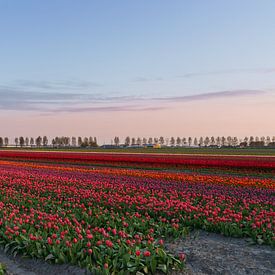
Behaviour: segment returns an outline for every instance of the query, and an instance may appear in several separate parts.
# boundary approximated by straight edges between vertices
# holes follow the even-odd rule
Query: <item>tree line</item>
[[[275,146],[275,136],[271,137],[269,136],[265,137],[265,136],[260,137],[256,136],[256,137],[252,136],[241,139],[235,136],[235,137],[230,136],[224,137],[225,136],[220,137],[220,136],[216,137],[212,136],[200,137],[199,138],[195,137],[176,137],[164,138],[163,136],[159,137],[139,138],[132,137],[127,136],[124,141],[121,142],[120,138],[117,135],[112,142],[116,146],[122,145],[127,146],[142,146],[159,144],[163,146],[181,146],[212,147],[238,147],[236,146],[243,147],[254,147]]]
[[[66,137],[68,136],[57,137],[53,138],[50,142],[47,136],[42,136],[44,137],[39,136],[35,138],[31,137],[27,137],[19,136],[21,137],[16,137],[13,144],[10,144],[9,138],[7,137],[0,137],[0,147],[7,147],[10,145],[14,145],[17,147],[48,147],[50,146],[55,148],[56,147],[98,147],[97,141],[97,137]]]
[[[275,147],[275,136],[272,137],[268,136],[257,137],[252,136],[241,139],[237,137],[228,136],[226,137],[222,136],[214,137],[215,136],[207,137],[182,137],[174,137],[166,138],[162,136],[145,138],[137,137],[138,138],[127,136],[123,141],[117,136],[115,136],[110,145],[119,146],[152,146],[158,144],[162,146],[177,146],[214,147],[266,147],[264,146]],[[10,144],[9,137],[0,137],[0,147],[7,147],[14,144],[17,147],[52,147],[56,148],[63,147],[98,147],[97,138],[95,137],[72,137],[62,136],[53,138],[50,142],[47,136],[39,136],[35,138],[31,137],[25,137],[22,136],[14,138],[14,143]]]

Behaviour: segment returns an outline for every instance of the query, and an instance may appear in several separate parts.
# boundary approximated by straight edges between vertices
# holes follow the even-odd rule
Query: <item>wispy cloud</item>
[[[32,81],[24,81],[24,85],[11,87],[11,85],[0,85],[0,110],[25,111],[34,111],[42,114],[61,113],[94,112],[108,112],[129,111],[133,112],[144,111],[154,111],[169,108],[168,103],[175,102],[187,102],[201,100],[207,100],[232,97],[253,96],[262,95],[266,91],[258,90],[238,90],[222,91],[198,94],[177,96],[161,97],[130,95],[109,95],[96,92],[87,92],[74,89],[66,91],[54,89],[55,85],[47,83],[47,85],[42,82],[38,82],[34,86]],[[33,88],[37,86],[44,88],[36,92]],[[76,87],[85,87],[84,82],[81,85],[77,83]],[[66,84],[73,88],[75,85],[70,85],[68,81]],[[65,84],[60,84],[60,86],[65,87]],[[30,85],[32,89],[28,89]]]
[[[120,111],[127,110],[131,111],[148,110],[158,109],[154,107],[141,106],[137,107],[130,104],[144,99],[133,95],[129,96],[119,95],[108,95],[89,92],[90,93],[78,92],[77,90],[62,92],[58,90],[56,91],[50,89],[42,91],[34,91],[25,87],[18,89],[19,88],[4,85],[0,85],[0,110],[25,111],[54,112],[89,112],[100,111]]]
[[[96,105],[104,103],[111,104],[109,103],[115,104],[116,103],[131,102],[137,98],[133,96],[105,96],[98,93],[90,94],[92,93],[77,93],[69,92],[71,93],[59,92],[36,92],[21,90],[21,91],[4,88],[4,89],[0,87],[0,110],[27,110],[31,111],[36,110],[40,110],[41,112],[45,112],[50,111],[54,109],[66,110],[66,106],[74,105],[78,105],[89,104]]]
[[[204,93],[193,95],[165,97],[153,98],[154,100],[165,101],[172,102],[170,101],[177,102],[184,102],[200,100],[205,100],[223,98],[234,97],[262,95],[263,94],[267,92],[260,90],[232,90],[230,91],[220,91],[216,92]]]
[[[146,107],[135,105],[124,105],[120,106],[110,106],[90,107],[66,107],[62,109],[53,110],[53,112],[58,113],[71,113],[90,112],[122,112],[127,111],[131,112],[148,111],[155,111],[165,109],[165,107],[161,106],[156,107],[150,106]]]
[[[269,68],[249,68],[237,69],[239,68],[233,69],[218,70],[210,71],[202,71],[188,72],[180,75],[174,76],[177,78],[186,78],[203,77],[223,75],[240,74],[271,74],[275,73],[275,67],[271,67]],[[159,81],[163,81],[164,79],[165,78],[161,77],[141,76],[139,76],[132,79],[132,82],[148,82]]]
[[[70,90],[79,90],[88,89],[96,87],[99,87],[104,86],[100,83],[91,81],[81,80],[73,80],[55,81],[51,81],[39,80],[35,81],[31,80],[16,80],[11,83],[10,82],[11,87],[16,88],[24,88],[33,89],[38,90],[36,89],[43,90],[65,90],[63,89]]]
[[[177,76],[180,78],[188,78],[197,77],[212,76],[219,75],[236,74],[247,73],[252,74],[250,73],[257,74],[264,74],[275,73],[275,68],[257,68],[253,69],[236,69],[222,70],[198,72],[192,72]]]

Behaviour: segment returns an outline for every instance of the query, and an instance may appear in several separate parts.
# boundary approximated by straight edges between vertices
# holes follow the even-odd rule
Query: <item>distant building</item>
[[[107,145],[103,145],[99,147],[101,148],[106,149],[115,149],[119,147],[115,145],[105,144]]]
[[[146,148],[153,148],[155,146],[152,144],[144,144],[143,147]]]
[[[161,147],[161,144],[154,144],[153,148],[158,149],[162,148]]]
[[[146,148],[156,148],[157,149],[162,147],[161,144],[144,144],[143,147]]]
[[[136,144],[132,144],[134,145],[127,146],[127,148],[144,148],[144,146]]]

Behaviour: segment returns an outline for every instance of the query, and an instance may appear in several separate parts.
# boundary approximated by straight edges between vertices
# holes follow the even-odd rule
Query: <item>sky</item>
[[[0,136],[36,136],[40,135],[55,136],[96,136],[100,143],[109,143],[114,136],[124,137],[128,135],[137,137],[164,136],[218,136],[275,135],[275,20],[274,16],[275,0],[241,0],[222,1],[214,0],[197,0],[193,1],[177,0],[168,1],[160,0],[119,1],[105,0],[49,0],[45,1],[29,0],[0,0],[0,123],[1,127]]]

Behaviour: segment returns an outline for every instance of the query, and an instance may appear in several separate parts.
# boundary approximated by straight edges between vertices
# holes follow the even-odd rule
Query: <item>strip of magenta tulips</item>
[[[235,156],[204,156],[186,155],[182,156],[176,155],[164,155],[142,154],[115,154],[93,153],[59,152],[32,152],[8,151],[0,151],[0,158],[10,158],[38,160],[52,160],[81,162],[98,162],[113,163],[117,162],[127,164],[148,164],[153,165],[158,164],[171,166],[188,165],[212,167],[227,167],[250,168],[256,168],[275,169],[275,157],[257,157]]]
[[[185,175],[181,173],[171,173],[114,168],[90,169],[86,167],[55,164],[46,165],[12,161],[0,161],[0,238],[3,245],[10,251],[44,259],[58,263],[66,262],[85,267],[95,273],[104,274],[119,273],[123,274],[141,272],[145,273],[168,272],[171,267],[182,268],[185,255],[171,255],[165,249],[165,238],[183,236],[189,228],[199,228],[232,236],[249,237],[258,242],[275,246],[275,218],[274,179],[256,179],[244,177],[226,177],[195,175]]]

